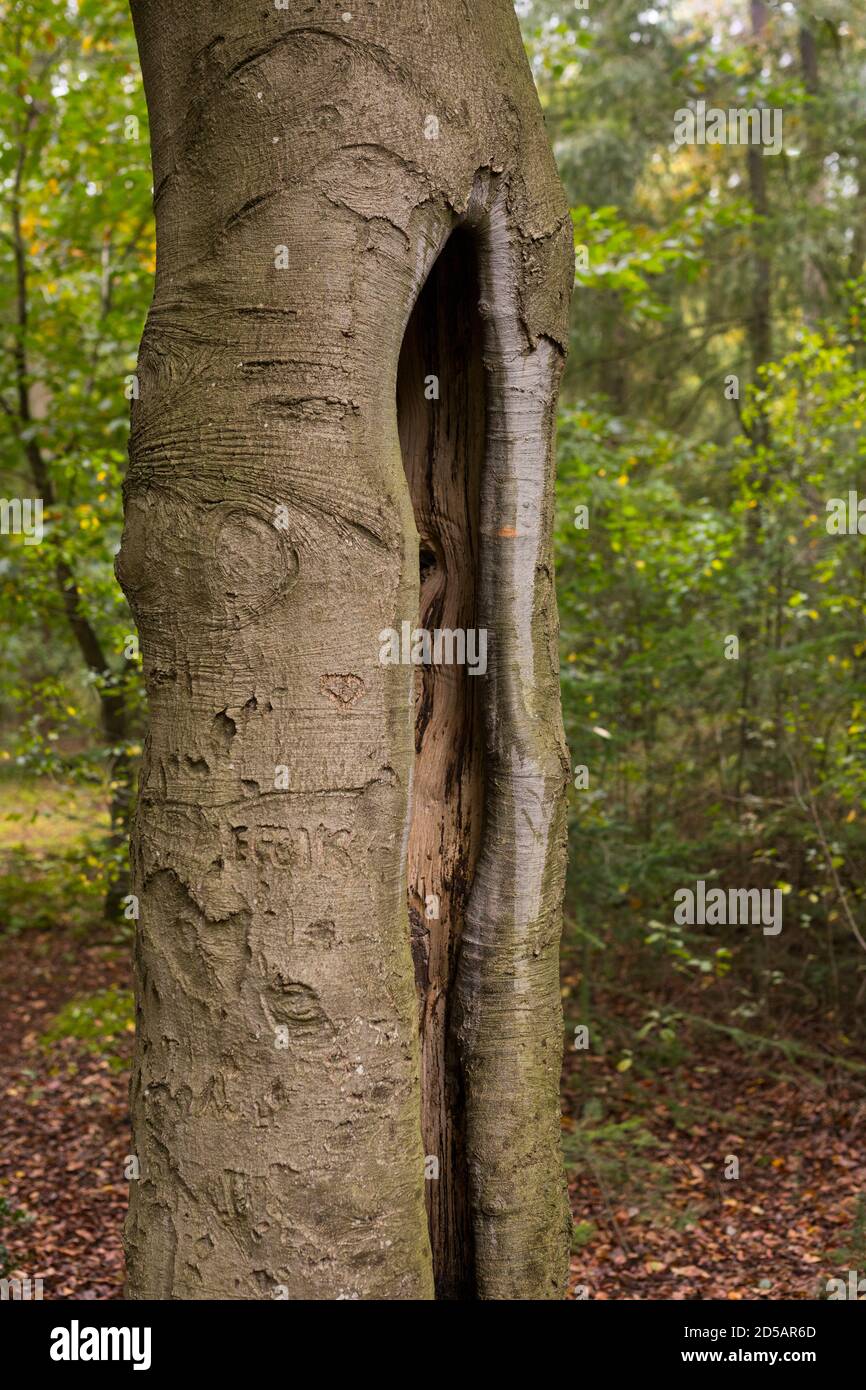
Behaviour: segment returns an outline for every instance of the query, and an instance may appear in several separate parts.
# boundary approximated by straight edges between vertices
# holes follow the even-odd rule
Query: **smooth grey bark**
[[[557,972],[568,768],[559,709],[557,631],[551,550],[554,414],[573,273],[571,228],[510,0],[365,0],[353,7],[132,0],[151,122],[157,233],[157,282],[140,352],[118,573],[140,628],[150,715],[133,839],[134,888],[141,902],[136,952],[137,1034],[131,1109],[141,1176],[132,1185],[127,1235],[130,1298],[550,1298],[563,1295],[567,1265],[567,1211],[559,1141],[558,1079],[562,1036]],[[380,662],[380,634],[451,613],[490,632],[487,677]],[[425,1153],[439,1159],[438,1188],[425,1181]],[[429,374],[440,375],[440,401],[424,395]],[[421,913],[431,895],[441,900],[438,918]]]

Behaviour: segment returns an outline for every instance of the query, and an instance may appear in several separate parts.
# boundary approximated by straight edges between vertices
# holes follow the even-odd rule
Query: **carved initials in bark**
[[[344,829],[332,830],[320,825],[313,831],[302,826],[294,830],[280,825],[261,825],[251,830],[246,827],[236,826],[234,832],[238,860],[282,867],[291,870],[294,875],[302,877],[312,873],[338,876],[351,873],[354,867],[351,855],[351,831]]]
[[[127,1238],[131,1298],[390,1298],[555,1298],[565,1291],[567,1228],[557,1097],[562,1035],[557,970],[568,770],[559,712],[557,633],[550,550],[553,424],[572,277],[572,232],[509,0],[363,0],[344,23],[337,8],[291,0],[285,10],[228,0],[132,0],[151,118],[159,264],[133,409],[124,537],[117,569],[139,623],[151,716],[132,851],[141,916],[136,952],[138,1023],[131,1110],[143,1177],[132,1186]],[[379,633],[403,624],[488,631],[488,673],[470,680],[465,667],[380,665]],[[425,1154],[438,1159],[438,1176],[425,1181]]]

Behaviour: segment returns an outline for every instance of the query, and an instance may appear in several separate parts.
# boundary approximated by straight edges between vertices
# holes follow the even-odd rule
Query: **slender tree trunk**
[[[562,1035],[557,971],[568,765],[559,712],[557,630],[551,554],[554,405],[567,337],[573,238],[510,0],[367,0],[343,12],[289,0],[285,7],[132,0],[151,119],[158,254],[156,290],[141,346],[118,572],[140,628],[150,715],[133,837],[134,888],[140,899],[133,1121],[140,1176],[132,1185],[127,1242],[131,1298],[550,1298],[564,1293],[568,1222],[559,1141],[558,1083]],[[487,631],[487,665],[391,663],[386,637],[417,626]]]
[[[750,329],[750,342],[754,384],[760,384],[759,372],[772,358],[772,274],[768,244],[769,232],[767,224],[769,210],[764,149],[760,143],[750,143],[747,148],[747,166],[751,205],[756,221],[753,237],[753,304]],[[758,59],[760,57],[768,16],[765,0],[750,0],[751,29]],[[754,426],[758,443],[766,443],[766,422],[762,413]]]
[[[129,734],[126,694],[122,683],[111,683],[112,671],[95,626],[90,621],[74,571],[64,556],[59,552],[53,564],[54,579],[70,632],[89,673],[101,683],[98,693],[102,734],[107,748],[110,788],[110,830],[107,847],[112,860],[128,841],[132,774],[130,759],[126,749]],[[47,459],[32,430],[39,414],[39,395],[50,398],[43,385],[32,382],[29,348],[30,300],[27,248],[22,226],[22,193],[30,132],[38,117],[36,109],[29,109],[21,129],[9,200],[12,245],[15,265],[16,314],[13,362],[16,391],[16,410],[3,403],[13,433],[25,457],[37,494],[49,514],[58,504]],[[124,898],[129,892],[129,873],[125,863],[110,880],[103,903],[105,920],[117,923]],[[48,409],[43,401],[41,413]]]
[[[752,307],[749,330],[749,339],[753,387],[763,389],[762,370],[772,359],[772,269],[768,250],[769,228],[769,207],[764,149],[759,143],[748,144],[746,159],[751,208],[754,215],[752,264],[753,268]],[[749,743],[753,708],[756,702],[755,647],[763,620],[763,605],[756,593],[745,608],[740,624],[742,652],[740,659],[740,700],[735,795],[739,800],[748,784]],[[759,504],[748,512],[745,525],[745,562],[757,573],[763,538],[764,519],[760,495],[765,489],[762,454],[770,447],[769,420],[764,406],[758,403],[752,421],[750,439],[756,463],[755,481]],[[766,0],[749,0],[752,37],[756,56],[756,63],[760,63],[768,16]]]
[[[822,120],[812,104],[805,108],[803,119],[806,131],[806,145],[811,182],[807,197],[807,207],[816,240],[819,238],[822,212],[827,203],[823,158]],[[802,297],[804,318],[811,329],[816,328],[826,308],[828,288],[820,267],[819,256],[808,250],[804,260]],[[815,102],[820,93],[819,54],[815,34],[805,16],[802,16],[798,37],[801,77],[811,103]]]

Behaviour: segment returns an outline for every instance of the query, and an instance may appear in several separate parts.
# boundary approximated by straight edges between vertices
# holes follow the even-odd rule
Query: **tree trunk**
[[[769,210],[764,149],[760,144],[752,143],[747,146],[747,167],[751,206],[755,221],[753,236],[753,303],[750,327],[750,340],[753,382],[760,386],[760,369],[772,359],[772,272],[768,246],[769,231],[768,226]],[[768,14],[765,0],[749,0],[753,41],[759,58],[767,24]],[[757,442],[766,444],[766,422],[762,412],[755,425]]]
[[[141,345],[118,573],[139,624],[150,715],[133,836],[134,888],[140,899],[132,1117],[140,1177],[132,1185],[127,1238],[131,1298],[554,1298],[565,1291],[568,1221],[559,1142],[558,1086],[562,1033],[557,971],[568,769],[559,709],[557,631],[551,550],[554,405],[566,344],[572,269],[572,232],[510,0],[364,0],[350,12],[289,0],[285,7],[132,0],[151,121],[158,253],[156,291]],[[487,665],[389,663],[387,634],[404,628],[487,631]]]
[[[770,231],[765,157],[761,144],[748,144],[746,155],[750,202],[754,220],[752,232],[752,310],[749,323],[749,340],[753,386],[757,391],[765,388],[761,370],[772,360],[772,268],[768,250]],[[753,707],[756,701],[755,678],[756,661],[755,646],[761,629],[763,606],[757,595],[750,595],[740,620],[739,634],[741,642],[739,720],[734,794],[738,802],[748,786],[748,770]],[[766,483],[762,472],[764,452],[770,448],[769,418],[764,404],[757,401],[749,437],[756,464],[755,487],[759,494],[765,490]],[[764,521],[762,505],[757,505],[747,513],[744,537],[744,566],[755,565],[761,549]],[[756,68],[760,67],[768,15],[766,0],[748,0]]]

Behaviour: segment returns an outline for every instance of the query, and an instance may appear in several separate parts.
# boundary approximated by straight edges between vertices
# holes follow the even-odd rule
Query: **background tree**
[[[44,542],[36,545],[13,540],[2,563],[11,646],[3,674],[5,712],[19,699],[27,710],[13,745],[19,766],[45,775],[73,769],[84,782],[110,781],[110,834],[98,854],[108,916],[117,924],[127,879],[126,858],[138,663],[129,640],[134,631],[126,606],[111,579],[110,560],[119,538],[118,491],[126,426],[125,372],[131,370],[129,320],[140,312],[153,252],[146,160],[147,140],[136,99],[140,87],[122,11],[82,3],[75,13],[42,4],[19,3],[3,7],[2,104],[0,291],[0,425],[5,431],[4,497],[39,498],[44,507]]]

